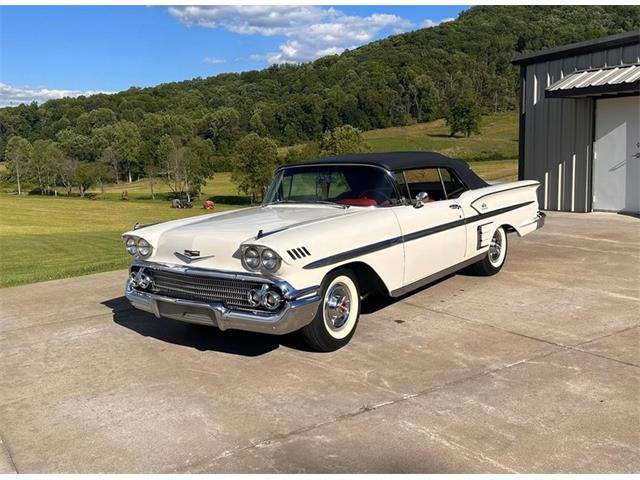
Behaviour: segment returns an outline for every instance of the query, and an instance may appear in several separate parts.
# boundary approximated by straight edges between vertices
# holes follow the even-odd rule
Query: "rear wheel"
[[[487,255],[481,260],[474,264],[472,268],[475,273],[482,276],[490,276],[499,272],[506,261],[508,244],[506,232],[503,227],[499,227],[494,233],[492,237]]]
[[[322,293],[322,301],[312,322],[302,329],[302,335],[309,346],[318,351],[335,351],[348,343],[355,332],[359,317],[361,304],[359,287],[355,276],[351,270],[339,270],[329,274],[323,282]]]

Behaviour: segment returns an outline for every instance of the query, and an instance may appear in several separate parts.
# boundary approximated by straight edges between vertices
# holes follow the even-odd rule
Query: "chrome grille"
[[[251,306],[248,300],[248,294],[251,289],[259,289],[263,284],[258,282],[224,279],[163,271],[146,269],[147,273],[150,273],[153,279],[154,293],[180,299],[199,301],[209,303],[219,302],[230,308],[232,307],[256,310],[256,307]]]

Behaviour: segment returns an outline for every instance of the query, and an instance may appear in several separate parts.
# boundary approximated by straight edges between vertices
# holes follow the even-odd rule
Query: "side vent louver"
[[[310,253],[306,247],[299,247],[301,248],[296,248],[289,250],[287,250],[287,252],[292,259],[295,260],[307,257],[311,254]]]

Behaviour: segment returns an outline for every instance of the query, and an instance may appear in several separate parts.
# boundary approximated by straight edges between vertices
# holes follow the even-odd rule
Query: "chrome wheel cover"
[[[343,282],[338,282],[330,287],[325,297],[324,308],[324,317],[328,327],[333,330],[339,330],[345,326],[350,316],[352,300],[349,288]]]
[[[500,230],[496,230],[491,240],[489,250],[489,259],[492,265],[497,266],[499,265],[499,260],[501,259],[501,255],[503,246],[503,237]]]

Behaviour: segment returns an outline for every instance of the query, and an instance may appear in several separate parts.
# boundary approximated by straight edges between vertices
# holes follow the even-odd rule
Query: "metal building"
[[[511,62],[521,67],[519,178],[540,180],[541,184],[538,194],[543,209],[583,212],[598,210],[635,213],[640,211],[640,32],[630,32],[590,41],[572,44],[514,58]]]

